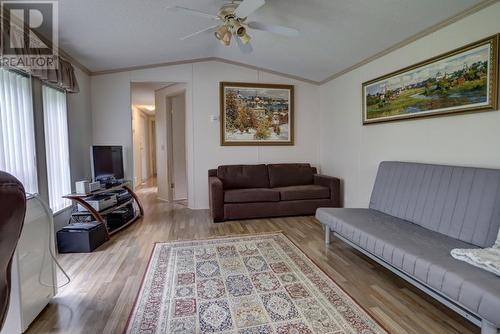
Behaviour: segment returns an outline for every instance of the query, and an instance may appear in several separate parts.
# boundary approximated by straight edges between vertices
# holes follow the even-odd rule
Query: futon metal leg
[[[489,322],[485,320],[482,320],[481,330],[481,334],[497,334],[499,333],[498,328]]]
[[[331,242],[331,230],[329,226],[325,225],[324,224],[325,236],[325,242],[326,244],[330,244]]]

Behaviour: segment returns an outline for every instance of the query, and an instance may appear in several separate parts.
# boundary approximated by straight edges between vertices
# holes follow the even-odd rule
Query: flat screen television
[[[123,156],[123,150],[122,146],[91,146],[92,174],[95,181],[99,181],[108,180],[113,178],[119,180],[124,179]]]

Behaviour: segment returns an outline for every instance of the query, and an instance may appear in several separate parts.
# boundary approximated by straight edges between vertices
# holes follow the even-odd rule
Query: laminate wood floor
[[[68,286],[60,289],[58,294],[33,323],[27,333],[72,333],[122,333],[136,296],[154,243],[160,241],[191,239],[238,234],[248,234],[277,231],[283,231],[331,277],[374,317],[393,333],[435,334],[456,333],[480,333],[479,328],[475,326],[341,241],[333,237],[331,246],[326,247],[323,241],[323,230],[313,217],[301,217],[249,220],[215,224],[210,221],[207,210],[190,210],[182,205],[166,203],[156,200],[155,188],[143,188],[138,192],[145,209],[145,217],[113,237],[108,242],[92,253],[60,255],[60,262],[73,279]]]

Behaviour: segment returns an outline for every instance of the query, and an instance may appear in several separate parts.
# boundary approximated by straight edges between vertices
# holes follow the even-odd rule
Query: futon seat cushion
[[[323,186],[317,185],[300,185],[298,186],[294,186],[273,188],[273,190],[279,191],[281,200],[284,201],[300,200],[311,199],[323,199],[330,198],[330,192],[329,188]]]
[[[438,291],[489,321],[500,328],[500,279],[493,274],[457,260],[450,256],[451,249],[458,248],[478,248],[473,245],[447,236],[393,216],[371,209],[351,209],[319,208],[316,214],[317,219],[329,226],[335,232],[359,246]]]
[[[226,190],[224,193],[224,203],[237,203],[260,202],[276,202],[280,200],[280,192],[272,189],[262,188],[251,188],[247,189],[238,189]]]

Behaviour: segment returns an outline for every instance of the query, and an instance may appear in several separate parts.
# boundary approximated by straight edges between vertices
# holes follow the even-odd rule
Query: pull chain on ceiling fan
[[[225,4],[221,7],[216,15],[211,14],[179,6],[168,7],[169,10],[175,11],[186,15],[195,16],[218,21],[219,23],[188,35],[181,38],[182,41],[206,32],[214,32],[215,37],[225,46],[229,46],[233,37],[235,38],[242,52],[247,53],[253,51],[250,42],[251,38],[247,32],[247,29],[253,29],[291,37],[298,36],[299,32],[296,29],[254,21],[247,22],[247,17],[265,5],[265,0],[235,0]]]

